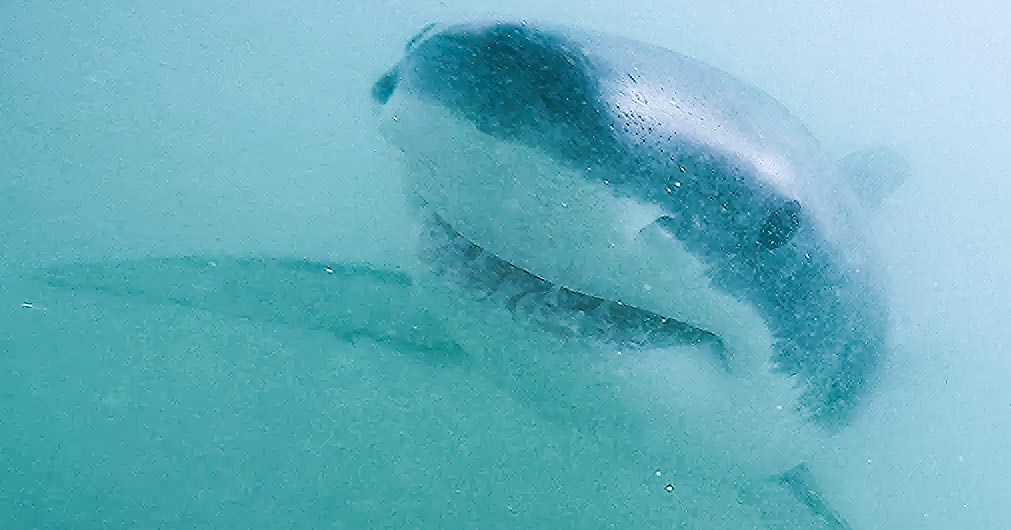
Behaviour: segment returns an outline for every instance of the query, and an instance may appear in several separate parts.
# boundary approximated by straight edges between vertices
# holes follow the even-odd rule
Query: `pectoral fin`
[[[848,524],[829,504],[819,488],[812,473],[806,464],[800,464],[774,478],[801,503],[809,509],[812,514],[824,521],[827,527],[832,530],[852,530]]]
[[[911,172],[910,164],[903,156],[891,149],[883,147],[862,150],[852,153],[843,158],[839,164],[843,177],[849,184],[859,198],[870,208],[876,208],[908,178]]]

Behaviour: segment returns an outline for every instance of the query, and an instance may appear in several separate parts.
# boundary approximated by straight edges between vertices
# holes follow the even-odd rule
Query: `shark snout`
[[[388,71],[375,82],[371,90],[371,95],[374,101],[381,105],[385,105],[393,95],[400,81],[400,77],[399,66],[395,66]],[[409,54],[424,40],[431,35],[437,24],[435,23],[430,23],[426,25],[405,44],[405,51]]]
[[[396,89],[399,82],[399,74],[398,67],[394,67],[387,72],[374,83],[371,91],[371,95],[374,101],[381,105],[385,105],[393,94]]]

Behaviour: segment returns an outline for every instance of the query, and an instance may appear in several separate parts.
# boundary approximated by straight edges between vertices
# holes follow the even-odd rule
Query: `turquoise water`
[[[48,4],[9,2],[0,7],[0,367],[0,528],[667,528],[676,520],[691,528],[819,528],[809,515],[771,490],[740,494],[716,487],[671,495],[664,486],[681,482],[634,452],[635,435],[555,408],[560,396],[518,394],[489,379],[472,360],[418,356],[390,341],[345,340],[326,329],[319,298],[292,296],[292,276],[240,281],[238,291],[278,301],[273,310],[172,293],[188,276],[158,260],[183,256],[269,256],[388,265],[401,261],[410,240],[387,149],[375,129],[369,86],[398,57],[405,39],[430,20],[454,20],[486,13],[448,2],[259,4],[184,2],[128,8],[112,2]],[[887,204],[874,230],[884,246],[895,307],[896,346],[879,394],[863,418],[841,434],[811,463],[827,495],[857,530],[867,528],[1011,528],[1004,478],[1011,472],[1005,441],[1011,434],[1007,263],[1009,248],[1011,41],[1004,30],[1011,17],[997,5],[837,5],[652,3],[632,1],[614,5],[502,2],[493,12],[583,24],[669,46],[720,66],[768,90],[800,116],[836,155],[870,144],[894,144],[910,159],[915,175]],[[119,276],[76,264],[141,263],[128,274],[133,290],[114,289]],[[78,272],[77,289],[50,283],[53,266]],[[212,288],[230,277],[211,275]]]

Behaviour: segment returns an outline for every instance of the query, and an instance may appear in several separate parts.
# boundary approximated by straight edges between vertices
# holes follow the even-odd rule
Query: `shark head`
[[[677,53],[631,40],[568,28],[527,23],[494,21],[446,26],[429,25],[408,43],[404,58],[373,85],[373,98],[381,107],[381,131],[403,155],[407,189],[428,211],[470,243],[531,274],[568,289],[638,307],[723,338],[742,367],[780,375],[800,390],[795,407],[818,426],[833,429],[847,423],[869,390],[886,349],[888,317],[864,225],[867,212],[805,127],[780,104],[758,89],[718,69]]]

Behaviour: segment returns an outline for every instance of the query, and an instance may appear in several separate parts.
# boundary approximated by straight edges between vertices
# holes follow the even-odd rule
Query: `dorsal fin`
[[[854,152],[841,159],[839,164],[843,177],[863,203],[870,208],[876,208],[907,179],[910,173],[910,165],[904,157],[892,149],[885,147],[875,147]]]

